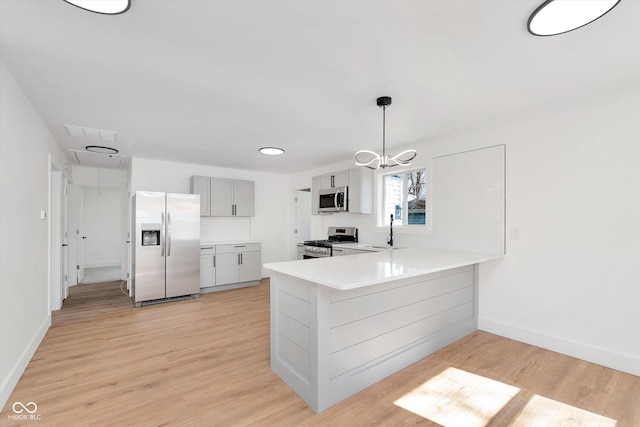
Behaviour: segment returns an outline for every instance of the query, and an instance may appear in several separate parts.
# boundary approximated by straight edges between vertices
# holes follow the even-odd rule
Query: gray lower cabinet
[[[262,276],[261,243],[239,243],[237,244],[229,244],[201,246],[200,257],[200,283],[201,293],[212,292],[220,290],[231,289],[258,284]]]
[[[205,247],[201,247],[200,254],[200,288],[204,288],[214,286],[216,285],[216,269],[215,246],[207,246]]]
[[[216,245],[216,285],[218,286],[236,283],[252,282],[261,280],[261,243],[248,243],[246,244],[240,244]]]

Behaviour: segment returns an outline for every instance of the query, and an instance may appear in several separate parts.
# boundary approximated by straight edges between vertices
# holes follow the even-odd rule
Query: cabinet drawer
[[[216,247],[214,246],[201,246],[200,251],[200,255],[215,255],[216,253]]]
[[[250,252],[261,251],[261,243],[247,243],[245,244],[232,244],[216,245],[216,253],[218,254],[231,253]]]

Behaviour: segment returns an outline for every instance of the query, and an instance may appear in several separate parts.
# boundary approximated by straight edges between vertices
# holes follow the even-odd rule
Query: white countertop
[[[393,248],[386,246],[377,246],[369,244],[361,243],[334,243],[331,247],[338,248],[343,248],[360,250],[374,252],[385,251],[391,249],[401,249],[399,248]]]
[[[204,246],[229,245],[230,244],[234,245],[251,244],[262,243],[259,241],[201,241],[200,244],[201,247]]]
[[[431,273],[498,259],[504,256],[500,254],[488,254],[467,252],[447,251],[423,248],[405,248],[345,256],[331,257],[272,263],[267,263],[262,266],[267,269],[299,278],[340,290],[348,290]]]

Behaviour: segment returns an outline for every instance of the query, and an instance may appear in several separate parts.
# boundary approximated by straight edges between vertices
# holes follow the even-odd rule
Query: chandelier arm
[[[392,157],[389,159],[399,165],[408,166],[413,159],[417,156],[417,151],[412,149],[408,150],[406,150]],[[411,155],[409,158],[405,159],[400,159],[400,157],[404,155],[410,153]]]
[[[372,151],[368,150],[359,150],[354,156],[357,166],[365,166],[376,170],[379,166],[381,161],[380,156],[376,153]],[[370,160],[363,160],[359,159],[359,156],[362,157],[361,154],[369,154],[372,156]],[[369,166],[377,161],[378,163],[375,168]]]

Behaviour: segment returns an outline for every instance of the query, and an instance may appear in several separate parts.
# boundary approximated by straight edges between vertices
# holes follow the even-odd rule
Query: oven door
[[[304,259],[310,259],[327,257],[331,257],[331,248],[320,247],[312,246],[303,246],[302,257]]]

